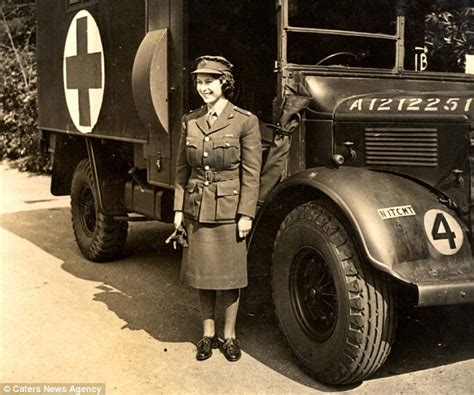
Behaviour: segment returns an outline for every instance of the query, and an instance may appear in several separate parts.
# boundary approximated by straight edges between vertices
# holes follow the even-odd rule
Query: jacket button
[[[207,135],[204,139],[206,142],[210,140],[210,139]]]
[[[204,152],[203,155],[203,157],[208,157],[208,152]]]
[[[233,194],[237,194],[238,193],[237,190],[232,191],[235,193]]]
[[[209,165],[205,165],[204,169],[207,171],[211,170],[210,169],[210,166]]]
[[[230,145],[227,141],[225,145],[227,147],[229,147]]]
[[[208,186],[209,185],[209,181],[206,180],[204,183],[204,185]]]

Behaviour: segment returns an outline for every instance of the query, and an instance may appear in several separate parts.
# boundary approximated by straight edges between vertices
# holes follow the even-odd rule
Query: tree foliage
[[[474,53],[474,7],[467,7],[461,10],[436,10],[430,13],[426,17],[426,23],[425,42],[430,54],[430,70],[458,72],[464,73],[465,69],[466,53]]]
[[[35,3],[27,2],[10,2],[1,8],[1,31],[0,58],[2,62],[0,120],[0,150],[1,158],[15,161],[21,170],[40,172],[46,172],[50,170],[50,160],[41,140],[41,135],[37,127],[37,76],[35,46],[36,32],[35,9]]]

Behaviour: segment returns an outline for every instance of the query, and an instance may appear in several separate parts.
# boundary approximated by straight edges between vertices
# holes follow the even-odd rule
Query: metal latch
[[[160,172],[162,169],[162,163],[161,156],[161,152],[158,152],[157,154],[157,158],[155,164],[157,172]]]
[[[347,151],[346,159],[351,160],[355,160],[357,156],[356,151],[352,148],[354,144],[354,143],[350,141],[347,141],[343,143],[343,144]]]
[[[454,175],[455,179],[455,186],[458,188],[460,188],[464,187],[464,183],[463,170],[459,169],[454,169],[450,172]]]

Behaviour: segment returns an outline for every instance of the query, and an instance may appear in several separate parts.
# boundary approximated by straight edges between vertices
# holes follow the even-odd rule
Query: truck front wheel
[[[128,223],[123,221],[118,222],[111,217],[100,212],[98,208],[98,198],[92,175],[92,170],[88,159],[84,159],[77,166],[73,176],[71,188],[71,200],[72,222],[76,241],[81,251],[86,258],[92,261],[101,262],[110,261],[120,256],[123,250],[127,237]]]
[[[328,384],[347,384],[361,381],[380,367],[388,356],[394,337],[396,325],[395,302],[392,289],[388,285],[383,275],[368,265],[362,262],[346,221],[331,205],[321,201],[313,201],[298,207],[289,213],[281,225],[275,241],[273,257],[272,274],[273,300],[280,326],[292,351],[315,378]]]

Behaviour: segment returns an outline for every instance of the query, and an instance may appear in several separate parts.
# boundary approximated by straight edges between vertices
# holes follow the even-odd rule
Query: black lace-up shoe
[[[222,346],[222,351],[224,355],[228,361],[234,362],[238,361],[241,357],[241,352],[240,345],[239,341],[233,338],[227,338]]]
[[[206,360],[212,356],[212,349],[217,349],[219,346],[219,340],[217,334],[212,337],[204,336],[197,344],[197,346],[196,359],[200,361]]]

